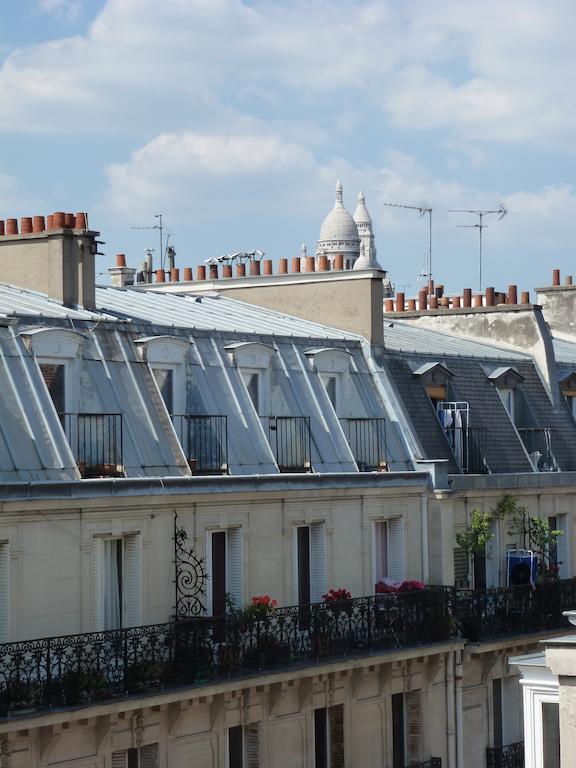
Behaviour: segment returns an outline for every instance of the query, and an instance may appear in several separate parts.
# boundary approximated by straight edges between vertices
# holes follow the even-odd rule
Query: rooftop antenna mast
[[[478,229],[479,237],[479,291],[482,291],[482,249],[483,245],[482,230],[488,225],[484,223],[484,217],[488,215],[498,215],[498,221],[502,220],[508,212],[507,208],[501,201],[499,208],[495,210],[477,210],[455,209],[448,209],[448,212],[455,212],[471,214],[479,217],[479,220],[477,224],[469,225],[456,225],[461,228],[474,228]]]
[[[165,230],[168,234],[168,238],[165,245],[168,246],[168,241],[171,234],[172,234],[163,223],[163,214],[155,214],[154,218],[158,219],[158,223],[152,226],[134,226],[130,229],[137,230],[159,230],[160,246],[160,268],[164,268],[165,257],[164,248],[164,239],[163,235]]]
[[[388,207],[393,207],[418,211],[420,218],[421,218],[428,213],[428,224],[429,236],[427,260],[427,271],[428,281],[432,281],[432,215],[433,209],[430,207],[401,204],[384,202],[384,205]]]

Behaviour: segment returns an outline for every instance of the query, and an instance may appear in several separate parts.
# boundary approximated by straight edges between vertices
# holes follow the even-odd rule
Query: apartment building
[[[194,281],[129,285],[134,272],[120,260],[112,288],[95,286],[93,261],[98,236],[81,216],[58,215],[0,232],[0,323],[0,754],[5,766],[113,767],[255,766],[447,766],[522,765],[519,678],[506,659],[533,651],[542,639],[566,632],[562,610],[574,607],[575,427],[566,380],[541,371],[566,368],[572,341],[547,346],[546,367],[538,350],[498,339],[433,328],[434,312],[383,314],[381,277],[376,270],[337,270],[285,277],[248,275],[243,301]],[[535,588],[508,587],[509,553],[524,543],[506,518],[494,516],[487,550],[479,558],[457,546],[456,533],[466,530],[473,510],[489,511],[513,496],[516,507],[562,531],[553,557],[562,578]],[[326,325],[340,316],[331,303],[335,291],[350,303],[338,326]],[[512,305],[498,314],[539,314],[540,308]],[[311,317],[295,312],[303,294],[310,296]],[[258,279],[268,296],[260,305]],[[276,294],[285,306],[267,306]]]

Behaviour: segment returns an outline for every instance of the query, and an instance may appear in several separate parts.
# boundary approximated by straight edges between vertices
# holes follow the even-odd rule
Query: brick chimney
[[[39,229],[44,219],[39,216],[33,219],[35,226],[29,227],[27,220],[22,228],[26,232],[18,234],[18,226],[6,227],[6,234],[0,237],[0,281],[43,293],[67,306],[81,306],[87,309],[95,309],[95,258],[98,246],[96,239],[100,233],[88,229],[85,214],[58,214],[48,217],[53,228]]]

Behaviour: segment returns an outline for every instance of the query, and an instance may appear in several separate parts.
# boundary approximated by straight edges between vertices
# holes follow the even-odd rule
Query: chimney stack
[[[108,269],[113,286],[122,288],[128,285],[133,285],[136,271],[134,268],[127,267],[126,258],[125,254],[116,254],[116,266]]]

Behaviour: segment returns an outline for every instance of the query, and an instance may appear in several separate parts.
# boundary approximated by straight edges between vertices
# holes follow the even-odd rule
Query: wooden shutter
[[[559,515],[557,522],[558,530],[562,530],[562,535],[557,538],[557,562],[559,566],[559,576],[563,579],[570,578],[571,572],[569,559],[570,545],[570,533],[569,518],[567,514]]]
[[[127,627],[139,626],[142,624],[141,597],[141,538],[139,534],[126,536],[124,540],[124,560],[122,592],[124,600],[124,620],[123,625]]]
[[[7,542],[0,542],[0,643],[8,641],[9,635],[10,592],[9,575],[9,550]]]
[[[406,755],[408,764],[417,763],[422,760],[422,698],[420,690],[416,690],[405,693],[405,729]]]
[[[95,537],[92,543],[91,570],[91,601],[92,627],[93,631],[101,631],[103,627],[102,602],[103,575],[102,572],[102,554],[103,542],[101,538]]]
[[[124,750],[120,751],[112,752],[111,768],[127,768],[127,752]]]
[[[260,768],[261,763],[260,732],[260,723],[251,723],[244,727],[245,768]]]
[[[159,768],[158,744],[151,744],[140,747],[139,752],[139,768]]]
[[[343,705],[337,705],[329,708],[329,723],[330,745],[330,768],[344,768],[344,709]]]
[[[313,523],[310,527],[310,582],[311,602],[321,602],[322,596],[327,591],[326,578],[326,548],[325,523]]]
[[[227,590],[237,608],[243,606],[242,553],[242,532],[241,528],[232,528],[227,531],[226,543],[227,551],[226,564]]]
[[[490,534],[494,537],[488,541],[486,548],[486,588],[497,587],[500,585],[500,570],[499,547],[498,526],[496,521],[491,521],[490,526]]]
[[[404,519],[400,517],[388,520],[388,566],[389,578],[395,582],[402,582],[405,578],[405,530]]]
[[[516,743],[523,740],[522,692],[518,677],[505,677],[502,681],[502,739],[505,745]]]

